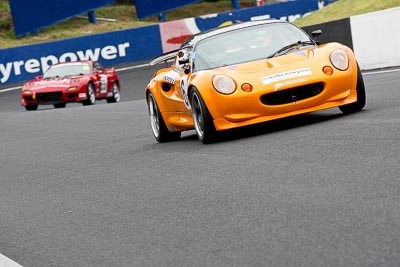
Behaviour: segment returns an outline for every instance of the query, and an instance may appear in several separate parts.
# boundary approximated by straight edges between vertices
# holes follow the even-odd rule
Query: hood
[[[69,88],[71,84],[71,79],[76,79],[76,77],[71,77],[73,78],[56,78],[48,79],[36,80],[32,80],[24,84],[24,89],[29,89],[33,91],[40,91],[45,89],[47,91],[58,91],[64,89]]]
[[[282,81],[297,78],[304,78],[305,76],[309,76],[313,74],[314,70],[313,70],[315,53],[314,48],[310,48],[306,49],[300,50],[284,55],[240,64],[223,67],[215,70],[217,73],[226,75],[231,77],[240,83],[249,82],[255,86],[260,88],[269,85]]]
[[[288,67],[290,65],[296,66],[300,63],[304,64],[304,62],[310,59],[314,56],[314,48],[310,48],[305,50],[301,50],[280,56],[263,60],[256,61],[234,65],[229,66],[224,69],[230,70],[234,70],[239,73],[241,72],[245,73],[254,72],[263,72],[271,70],[274,68],[284,67]]]

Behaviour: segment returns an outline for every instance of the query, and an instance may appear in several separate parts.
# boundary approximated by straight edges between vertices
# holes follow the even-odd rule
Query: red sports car
[[[33,80],[28,81],[23,85],[21,95],[22,96],[21,105],[25,106],[26,110],[36,110],[39,105],[54,105],[55,108],[65,108],[67,103],[72,102],[80,102],[84,105],[91,105],[95,104],[96,100],[106,99],[108,103],[120,102],[120,82],[119,77],[114,68],[104,68],[99,62],[93,61],[78,61],[76,62],[66,62],[53,65],[45,72],[43,76],[38,76]]]

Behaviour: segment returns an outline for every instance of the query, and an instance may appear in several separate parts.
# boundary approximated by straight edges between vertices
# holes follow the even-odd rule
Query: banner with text
[[[128,62],[134,62],[151,58],[156,54],[162,53],[162,50],[159,35],[159,29],[158,25],[154,25],[135,29],[111,32],[106,34],[100,34],[77,38],[73,38],[65,40],[40,44],[19,47],[8,49],[0,49],[0,85],[7,83],[13,83],[34,78],[35,76],[40,75],[51,65],[60,62],[67,62],[79,60],[91,60],[98,61],[105,66],[111,66]]]

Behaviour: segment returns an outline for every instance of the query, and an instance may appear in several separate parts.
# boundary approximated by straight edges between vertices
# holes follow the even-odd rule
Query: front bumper
[[[50,92],[33,92],[32,94],[28,94],[22,93],[21,106],[32,105],[39,105],[53,104],[62,103],[75,102],[79,102],[83,101],[87,99],[87,94],[77,91],[71,91],[73,92],[65,91],[54,91]]]
[[[217,130],[224,130],[239,127],[286,117],[339,106],[355,102],[357,101],[356,82],[356,76],[350,70],[330,77],[318,77],[308,78],[306,82],[295,84],[289,84],[276,90],[273,85],[255,87],[252,92],[245,92],[238,89],[233,95],[222,95],[212,90],[205,99],[206,104],[214,121],[215,126]]]

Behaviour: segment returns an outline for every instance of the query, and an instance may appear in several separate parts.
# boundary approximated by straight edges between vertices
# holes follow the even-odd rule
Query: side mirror
[[[316,30],[312,32],[312,36],[315,40],[315,42],[319,45],[320,43],[318,39],[318,37],[322,35],[322,30]]]
[[[322,30],[316,30],[312,32],[312,37],[317,37],[321,35],[322,35]]]
[[[43,76],[41,75],[37,76],[36,75],[35,80],[42,80],[43,78]]]

